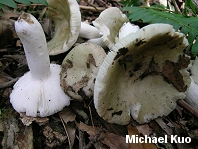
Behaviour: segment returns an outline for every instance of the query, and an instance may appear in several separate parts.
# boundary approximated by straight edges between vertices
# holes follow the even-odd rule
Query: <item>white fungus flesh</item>
[[[53,37],[47,44],[50,56],[51,55],[55,55],[66,52],[67,51],[73,46],[77,39],[80,31],[81,21],[81,15],[80,11],[79,6],[76,0],[47,0],[48,6],[48,12],[49,16],[52,20],[54,23],[55,28],[55,32]]]
[[[183,54],[189,44],[184,34],[176,32],[171,25],[165,24],[152,24],[142,28],[135,33],[131,33],[122,39],[112,47],[111,52],[109,52],[101,66],[97,75],[94,90],[94,105],[99,115],[107,121],[111,123],[115,123],[123,125],[127,125],[131,117],[141,124],[146,123],[155,118],[167,115],[176,108],[176,100],[185,98],[185,94],[190,84],[190,80],[189,73],[185,70],[191,60]]]
[[[122,13],[120,9],[116,7],[110,7],[101,12],[99,16],[96,20],[93,21],[93,25],[97,28],[102,36],[101,38],[105,44],[109,49],[118,41],[118,37],[119,31],[122,26],[124,23],[129,21],[127,17],[124,13]]]
[[[98,29],[95,27],[91,25],[87,22],[85,21],[86,22],[81,22],[81,26],[79,34],[79,37],[89,39],[99,38],[101,35],[99,33]]]
[[[68,54],[65,58],[62,63],[62,67],[60,75],[61,77],[61,84],[62,88],[66,94],[67,94],[73,99],[80,100],[87,99],[93,96],[94,85],[95,83],[95,78],[98,72],[99,68],[103,61],[106,54],[103,48],[95,44],[91,43],[83,43],[73,48]]]
[[[198,59],[196,56],[196,58],[193,62],[191,69],[190,67],[191,73],[191,83],[185,98],[186,102],[188,102],[194,109],[198,110]]]
[[[51,115],[63,109],[63,107],[70,105],[70,98],[65,94],[61,88],[60,83],[60,76],[59,76],[61,69],[60,65],[54,64],[50,64],[50,63],[45,36],[43,30],[41,26],[34,16],[27,13],[23,13],[18,19],[15,23],[15,29],[23,45],[26,57],[30,71],[25,74],[16,82],[10,95],[10,101],[14,109],[18,112],[25,112],[27,116],[30,116],[34,117],[38,116],[43,117]]]

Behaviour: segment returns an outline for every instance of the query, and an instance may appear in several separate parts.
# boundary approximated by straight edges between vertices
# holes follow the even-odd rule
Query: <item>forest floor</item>
[[[38,18],[42,25],[48,38],[53,30],[47,22],[49,18],[45,15],[46,11],[46,7],[42,5],[34,5],[28,6],[22,5],[18,5],[18,9],[14,11],[4,11],[0,21],[0,80],[0,149],[34,149],[65,149],[69,148],[80,149],[109,149],[158,149],[194,149],[198,148],[198,119],[193,115],[179,106],[167,116],[153,120],[149,123],[141,125],[131,119],[130,124],[126,126],[108,123],[98,116],[93,103],[93,99],[89,99],[81,102],[79,101],[72,101],[70,106],[64,108],[61,112],[45,118],[37,118],[27,117],[22,114],[17,113],[12,107],[9,100],[9,96],[13,88],[14,83],[26,72],[28,71],[28,68],[23,49],[19,39],[15,33],[13,24],[21,13],[23,11],[29,12],[33,14]],[[122,7],[117,0],[87,0],[89,1],[80,0],[79,3],[82,16],[82,21],[86,20],[90,23],[98,17],[101,11],[109,7]],[[168,143],[136,143],[126,144],[126,135],[143,135],[162,137],[168,136]],[[191,137],[191,143],[171,143],[170,140],[171,135],[177,135],[178,137]],[[55,56],[50,56],[50,61],[59,64],[62,62],[67,53],[65,53]],[[97,11],[93,6],[98,7]],[[6,23],[2,21],[6,19]]]

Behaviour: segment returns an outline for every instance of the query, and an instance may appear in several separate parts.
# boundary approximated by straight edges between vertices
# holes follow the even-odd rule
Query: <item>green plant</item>
[[[147,23],[165,23],[170,24],[177,30],[185,34],[188,39],[191,49],[192,54],[195,55],[198,53],[198,42],[196,42],[196,39],[198,35],[198,26],[197,21],[198,23],[198,18],[194,16],[196,16],[196,11],[194,5],[191,0],[185,0],[188,1],[183,11],[182,11],[180,15],[178,12],[174,12],[167,9],[168,8],[159,7],[156,5],[149,7],[136,6],[131,2],[135,0],[125,0],[121,3],[124,4],[123,10],[127,11],[127,15],[128,17],[132,22],[136,21],[140,21]],[[191,14],[191,16],[188,15]]]
[[[46,0],[0,0],[0,8],[3,8],[4,6],[5,5],[12,8],[17,8],[17,3],[25,4],[26,5],[30,5],[31,3],[40,4],[47,5],[47,4]]]

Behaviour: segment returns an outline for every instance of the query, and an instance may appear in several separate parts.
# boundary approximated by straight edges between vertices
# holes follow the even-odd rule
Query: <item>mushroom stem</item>
[[[80,31],[79,36],[80,37],[88,39],[98,38],[102,35],[99,34],[99,30],[95,27],[91,25],[87,22],[81,22],[81,27]]]
[[[45,37],[43,30],[40,24],[36,19],[35,17],[27,13],[23,13],[18,19],[15,23],[15,29],[20,39],[23,44],[24,49],[30,72],[33,78],[40,80],[44,79],[49,77],[51,73],[50,72],[50,62],[49,57],[46,40]]]

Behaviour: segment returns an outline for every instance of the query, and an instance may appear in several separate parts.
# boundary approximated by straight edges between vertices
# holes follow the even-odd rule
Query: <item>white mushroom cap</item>
[[[190,84],[190,80],[188,72],[184,69],[189,65],[189,58],[184,56],[183,52],[189,44],[183,33],[175,32],[172,26],[167,24],[152,24],[142,28],[135,33],[132,33],[125,37],[113,46],[111,50],[106,57],[98,72],[96,79],[94,90],[94,101],[95,107],[99,115],[109,122],[125,125],[129,123],[130,115],[139,123],[146,123],[155,118],[169,114],[175,107],[177,99],[184,99],[187,88]]]
[[[95,78],[100,66],[102,63],[106,54],[103,48],[95,44],[91,43],[83,43],[73,48],[68,54],[65,58],[62,63],[62,69],[60,74],[61,78],[61,84],[62,88],[65,92],[67,94],[74,99],[81,100],[84,98],[89,98],[93,96],[93,92],[94,88]]]
[[[50,64],[51,76],[41,81],[33,78],[30,72],[28,72],[18,80],[15,84],[12,92],[10,95],[10,101],[12,105],[17,112],[25,112],[27,116],[30,116],[34,117],[38,116],[43,117],[49,116],[60,111],[66,106],[70,105],[70,99],[63,91],[60,86],[60,76],[59,76],[61,69],[60,65],[52,64]]]
[[[140,29],[139,26],[132,24],[129,22],[125,23],[124,23],[120,29],[119,32],[119,40],[120,40],[124,37],[130,34],[130,33],[134,33]]]
[[[191,71],[191,83],[185,98],[186,102],[188,102],[191,106],[197,110],[198,110],[198,60],[197,56],[195,60],[194,60],[192,65],[190,69]]]
[[[49,54],[52,55],[56,55],[68,51],[76,41],[78,37],[80,31],[81,21],[81,14],[79,8],[79,6],[76,0],[58,0],[60,1],[54,0],[47,0],[48,6],[48,12],[55,25],[55,33],[53,38],[48,42],[48,46]]]
[[[101,13],[98,18],[94,21],[93,20],[93,25],[99,30],[102,37],[101,37],[103,41],[104,41],[106,45],[109,49],[116,43],[118,39],[117,38],[120,29],[124,23],[130,21],[127,18],[127,16],[121,12],[119,8],[114,7],[110,7],[101,12]]]
[[[50,64],[50,63],[45,36],[42,28],[40,24],[35,17],[27,13],[23,13],[18,19],[15,23],[15,28],[16,32],[20,39],[23,44],[24,49],[26,57],[30,71],[20,78],[15,84],[12,92],[10,95],[10,101],[14,109],[18,112],[25,112],[27,116],[32,116],[34,117],[39,116],[43,117],[51,115],[63,109],[65,106],[70,104],[70,99],[63,91],[60,85],[60,77],[59,75],[61,70],[60,65]]]

